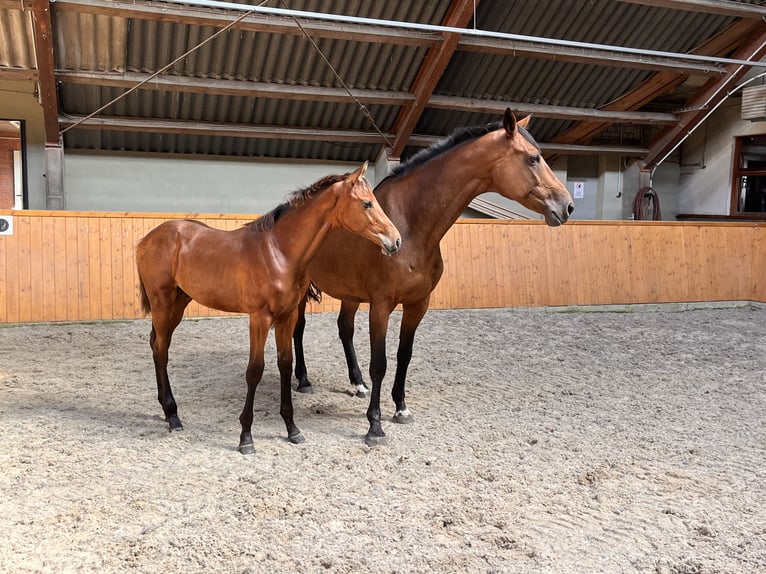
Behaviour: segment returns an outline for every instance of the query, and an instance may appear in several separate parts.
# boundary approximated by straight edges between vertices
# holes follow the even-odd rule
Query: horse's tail
[[[318,303],[320,303],[322,299],[322,291],[312,282],[310,282],[308,292],[307,294],[308,298]]]
[[[141,277],[139,271],[139,286],[141,307],[145,315],[151,313],[151,308],[149,300],[144,283]]]

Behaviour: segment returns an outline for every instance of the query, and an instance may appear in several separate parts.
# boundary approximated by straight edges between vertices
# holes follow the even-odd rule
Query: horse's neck
[[[333,211],[337,203],[337,195],[331,190],[326,190],[297,207],[293,208],[278,220],[273,231],[274,242],[286,260],[294,266],[295,270],[300,272],[305,269],[316,254],[323,241],[333,228]]]
[[[483,157],[481,153],[475,153],[467,146],[477,146],[477,141],[458,147],[416,168],[407,175],[398,180],[391,180],[386,189],[389,196],[386,207],[399,213],[406,221],[408,239],[436,246],[474,198],[488,190],[489,180],[487,171],[490,167],[489,160],[484,164],[477,162],[477,158]]]

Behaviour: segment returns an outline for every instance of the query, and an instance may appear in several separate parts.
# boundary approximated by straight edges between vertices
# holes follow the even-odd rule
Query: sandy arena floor
[[[415,425],[385,424],[389,444],[371,449],[364,445],[366,401],[346,395],[346,370],[332,315],[309,315],[306,339],[308,368],[317,392],[310,396],[294,394],[297,422],[308,442],[290,445],[278,409],[278,376],[272,336],[267,349],[267,369],[257,394],[254,431],[257,453],[247,458],[237,452],[247,348],[247,321],[240,318],[187,320],[178,328],[171,350],[170,375],[185,431],[170,435],[161,416],[148,341],[149,321],[0,327],[0,572],[346,573],[562,573],[744,574],[766,572],[766,306],[739,308],[626,312],[553,312],[543,309],[430,311],[419,331],[407,389]],[[389,335],[389,373],[384,384],[384,417],[394,414],[390,396],[399,316],[394,314]],[[357,322],[357,346],[364,371],[369,366],[365,314]]]

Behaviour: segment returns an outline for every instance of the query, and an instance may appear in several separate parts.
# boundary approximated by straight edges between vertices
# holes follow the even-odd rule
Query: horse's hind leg
[[[298,381],[296,391],[306,394],[313,394],[314,390],[308,378],[303,345],[303,339],[306,321],[305,318],[305,311],[308,297],[308,293],[306,293],[299,304],[297,321],[293,333],[293,339],[295,350],[295,375]]]
[[[405,424],[414,422],[414,418],[405,403],[405,381],[412,354],[415,333],[428,308],[429,297],[415,305],[406,305],[403,309],[399,345],[397,353],[397,364],[395,378],[392,390],[392,397],[396,406],[396,411],[393,417],[394,422]]]
[[[152,349],[158,390],[158,399],[163,409],[170,431],[179,431],[184,428],[177,414],[177,406],[171,388],[167,370],[168,358],[168,352],[173,332],[182,319],[184,310],[191,300],[189,296],[179,288],[175,288],[174,296],[167,297],[163,302],[156,301],[152,306],[152,330],[150,336],[150,345]]]
[[[355,329],[354,321],[359,304],[357,303],[342,301],[341,308],[337,321],[339,334],[343,347],[348,369],[349,381],[352,388],[351,393],[361,398],[366,398],[369,394],[369,390],[364,381],[358,362],[355,351],[353,340]]]

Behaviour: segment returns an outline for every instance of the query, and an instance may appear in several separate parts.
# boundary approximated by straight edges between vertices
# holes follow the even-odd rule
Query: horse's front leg
[[[355,351],[353,339],[355,330],[355,317],[359,304],[354,302],[342,301],[341,308],[337,321],[339,336],[343,346],[345,356],[347,363],[349,380],[351,387],[351,394],[361,398],[365,398],[369,396],[369,389],[365,384],[363,378],[362,373],[359,367]]]
[[[298,316],[297,308],[287,316],[279,319],[275,322],[275,337],[278,359],[278,369],[280,373],[280,413],[285,423],[288,435],[288,439],[291,443],[298,444],[305,442],[305,439],[294,422],[291,386],[292,357],[292,343],[291,339]]]
[[[405,384],[408,367],[411,361],[415,333],[428,308],[430,296],[414,305],[407,305],[403,307],[399,344],[397,355],[397,364],[395,378],[392,390],[392,397],[395,403],[396,410],[392,420],[397,423],[406,424],[414,422],[414,418],[405,403]]]
[[[260,315],[252,314],[250,318],[249,326],[250,342],[250,349],[249,360],[246,372],[247,393],[244,408],[239,418],[242,430],[240,436],[239,451],[243,454],[253,454],[255,451],[251,431],[253,419],[253,405],[256,388],[262,377],[264,368],[264,349],[267,336],[272,320],[269,315]]]
[[[370,342],[371,346],[370,375],[372,383],[372,390],[367,415],[370,426],[364,441],[371,446],[385,443],[385,434],[382,430],[380,404],[380,397],[382,382],[385,376],[387,366],[386,349],[386,336],[391,308],[383,307],[373,303],[370,307],[369,317],[370,325]]]

